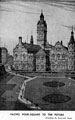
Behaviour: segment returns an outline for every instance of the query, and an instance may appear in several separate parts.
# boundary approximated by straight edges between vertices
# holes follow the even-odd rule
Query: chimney
[[[31,35],[30,44],[33,45],[33,35]]]
[[[63,41],[61,39],[61,45],[63,45]]]
[[[22,37],[19,37],[19,45],[23,44],[22,43]]]

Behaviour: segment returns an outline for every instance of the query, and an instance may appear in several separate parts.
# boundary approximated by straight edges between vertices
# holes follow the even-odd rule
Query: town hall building
[[[72,28],[72,30],[70,40],[68,44],[68,47],[67,47],[63,45],[63,41],[57,41],[54,46],[48,43],[47,40],[47,24],[45,20],[44,21],[44,17],[43,12],[41,12],[40,19],[37,23],[37,44],[34,44],[34,40],[33,35],[31,35],[30,42],[31,43],[22,42],[22,37],[19,37],[19,41],[15,48],[13,49],[14,65],[15,70],[23,70],[29,72],[34,72],[32,71],[39,72],[44,72],[48,71],[51,72],[68,71],[75,71],[75,46],[74,33]]]

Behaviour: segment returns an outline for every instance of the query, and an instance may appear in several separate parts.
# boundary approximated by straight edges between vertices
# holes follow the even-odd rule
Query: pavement
[[[0,109],[6,110],[4,109],[9,110],[11,110],[9,109],[13,110],[15,106],[15,103],[18,99],[18,96],[22,85],[25,80],[29,78],[30,77],[26,77],[21,75],[17,75],[14,73],[10,73],[9,71],[9,74],[14,75],[11,79],[7,80],[7,82],[3,84],[5,84],[5,86],[9,86],[11,85],[12,88],[10,88],[9,87],[6,89],[4,88],[2,95],[0,97],[1,101],[0,99],[0,107],[1,105]],[[14,105],[10,104],[13,103]],[[13,86],[14,87],[12,87],[12,86]],[[3,103],[3,101],[4,101],[4,102]]]
[[[26,83],[33,80],[37,78],[38,77],[33,77],[35,78],[31,78],[25,81],[24,82],[21,88],[18,98],[19,101],[23,103],[29,108],[33,109],[34,110],[40,110],[42,109],[38,106],[37,106],[33,103],[31,102],[33,101],[30,101],[24,97],[26,85]]]
[[[25,75],[26,76],[13,72],[9,71],[7,72],[13,75],[19,76],[25,78],[23,77],[27,78],[31,78],[29,77]]]
[[[25,90],[27,82],[28,82],[35,79],[37,77],[30,78],[32,77],[25,76],[18,74],[8,71],[9,74],[14,75],[11,79],[6,82],[6,85],[10,85],[13,86],[12,89],[6,89],[2,95],[1,94],[1,99],[5,100],[5,107],[7,107],[2,109],[11,110],[9,109],[13,110],[15,106],[15,104],[18,100],[21,104],[22,103],[28,108],[34,110],[40,110],[41,108],[40,107],[35,105],[35,104],[28,100],[24,98]]]

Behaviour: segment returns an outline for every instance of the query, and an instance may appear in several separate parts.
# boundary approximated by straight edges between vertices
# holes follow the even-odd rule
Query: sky
[[[10,54],[13,54],[13,49],[18,42],[18,37],[21,36],[22,36],[23,42],[30,42],[30,36],[33,35],[34,39],[34,43],[37,44],[37,23],[40,18],[41,10],[43,10],[44,18],[46,20],[47,24],[47,40],[50,44],[54,45],[58,40],[60,41],[62,40],[64,45],[67,46],[68,42],[69,42],[72,28],[73,25],[73,29],[75,32],[75,0],[0,0],[0,46],[4,46],[7,47]]]

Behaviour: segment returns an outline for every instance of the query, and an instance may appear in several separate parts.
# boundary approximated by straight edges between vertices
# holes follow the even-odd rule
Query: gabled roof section
[[[56,45],[60,45],[61,46],[67,50],[69,49],[65,46],[59,41],[57,41],[55,45],[56,48]]]
[[[57,45],[61,45],[61,42],[57,41],[55,44],[55,47]]]
[[[37,55],[46,56],[46,54],[44,50],[44,49],[41,48],[36,54]]]
[[[25,48],[27,49],[28,53],[33,53],[34,54],[38,52],[41,48],[39,45],[32,44],[26,43],[22,43]]]
[[[50,50],[45,50],[46,56],[49,56],[50,52]]]
[[[47,42],[45,48],[52,48],[52,45],[48,43]]]
[[[38,52],[41,48],[39,45],[31,44],[25,42],[24,44],[22,41],[22,45],[26,50],[27,48],[28,53],[34,53],[34,54]],[[17,49],[16,48],[18,48],[19,44],[17,44],[15,48],[13,50],[13,51]]]

